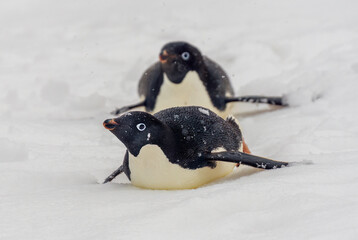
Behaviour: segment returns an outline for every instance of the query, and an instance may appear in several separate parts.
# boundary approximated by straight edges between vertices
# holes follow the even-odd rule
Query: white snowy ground
[[[100,1],[91,0],[65,1],[25,0],[17,1],[3,0],[0,7],[0,239],[358,239],[358,110],[358,1],[301,0],[249,1],[238,0],[226,1]],[[130,185],[123,175],[107,186],[98,184],[121,163],[125,148],[117,139],[102,127],[102,122],[115,107],[135,102],[137,81],[145,69],[156,60],[162,44],[175,40],[186,40],[198,46],[202,52],[220,63],[229,74],[238,94],[288,95],[292,107],[260,114],[246,114],[239,118],[248,143],[255,154],[288,161],[312,160],[314,164],[252,174],[240,170],[227,178],[195,190],[169,191],[156,191],[139,189]]]

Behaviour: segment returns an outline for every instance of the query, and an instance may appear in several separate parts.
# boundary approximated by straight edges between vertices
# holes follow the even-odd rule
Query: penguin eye
[[[144,131],[146,129],[146,125],[144,123],[140,123],[136,125],[137,129],[140,131]]]
[[[189,60],[190,56],[190,53],[188,52],[183,52],[181,55],[182,59],[186,61]]]

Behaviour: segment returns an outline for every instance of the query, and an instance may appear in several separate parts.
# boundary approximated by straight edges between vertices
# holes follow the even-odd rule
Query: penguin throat
[[[171,82],[175,84],[179,84],[184,80],[186,73],[182,75],[180,74],[181,75],[175,74],[176,75],[168,73],[167,74],[168,78]]]
[[[170,67],[171,68],[165,67],[163,67],[163,69],[168,78],[172,83],[176,84],[180,84],[184,79],[186,75],[189,71],[189,69],[185,66],[179,63],[178,62],[178,66]]]

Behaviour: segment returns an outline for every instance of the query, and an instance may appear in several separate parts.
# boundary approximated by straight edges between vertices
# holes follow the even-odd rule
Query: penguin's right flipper
[[[146,101],[144,100],[136,104],[130,105],[115,109],[115,110],[111,112],[111,114],[116,115],[118,115],[134,108],[135,108],[139,107],[144,106],[146,105]]]
[[[110,175],[104,180],[103,184],[110,182],[116,177],[120,174],[124,172],[128,178],[130,180],[131,180],[130,176],[129,161],[129,156],[128,149],[124,155],[123,164]]]
[[[111,182],[113,179],[124,171],[123,165],[122,165],[117,169],[110,175],[104,180],[103,184],[108,183],[106,182]]]
[[[115,110],[110,113],[116,115],[137,107],[144,106],[148,112],[153,111],[155,106],[157,97],[159,94],[160,88],[163,82],[163,73],[160,62],[158,61],[148,68],[143,74],[139,82],[138,88],[138,92],[141,97],[145,97],[143,101],[136,104],[131,105],[122,107]]]
[[[229,162],[247,165],[257,168],[268,169],[274,169],[288,166],[291,164],[287,162],[285,162],[277,161],[257,156],[240,152],[214,152],[216,153],[211,153],[203,156],[201,157],[207,161],[220,161]]]

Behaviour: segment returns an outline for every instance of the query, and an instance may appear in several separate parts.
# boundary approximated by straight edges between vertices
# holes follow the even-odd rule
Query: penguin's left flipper
[[[240,102],[259,103],[263,103],[272,105],[283,106],[288,106],[288,104],[285,98],[286,97],[276,97],[258,96],[243,96],[239,97],[226,97],[225,99],[225,103],[234,102]]]
[[[218,161],[229,162],[247,165],[250,166],[257,168],[268,169],[273,169],[285,167],[291,165],[291,163],[273,160],[241,152],[217,152],[213,153],[207,154],[203,156],[203,159],[207,161]]]
[[[145,100],[144,100],[140,102],[135,104],[126,106],[119,108],[118,108],[111,112],[112,115],[118,115],[122,113],[127,112],[127,111],[138,107],[145,106],[146,102]]]

